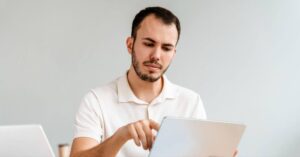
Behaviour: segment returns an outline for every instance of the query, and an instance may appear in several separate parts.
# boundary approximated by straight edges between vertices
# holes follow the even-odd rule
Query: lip
[[[145,66],[153,68],[161,69],[161,67],[159,65],[155,64],[145,64]]]
[[[159,64],[151,63],[144,63],[145,66],[153,68],[161,69],[163,67]]]
[[[147,64],[145,65],[144,65],[148,70],[153,72],[157,72],[161,70],[161,67],[159,65],[151,64]]]
[[[161,69],[156,67],[151,66],[147,66],[146,64],[147,69],[149,69],[151,71],[159,71]]]

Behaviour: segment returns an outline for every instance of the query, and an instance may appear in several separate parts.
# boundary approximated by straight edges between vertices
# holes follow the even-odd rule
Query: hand
[[[233,155],[233,157],[236,157],[238,153],[238,150],[236,149]]]
[[[141,146],[142,145],[145,150],[147,149],[151,149],[154,141],[155,137],[152,132],[153,128],[156,131],[158,131],[160,126],[159,125],[158,123],[152,120],[139,120],[139,121],[132,123],[129,124],[120,128],[116,133],[118,134],[122,134],[126,141],[127,140],[133,139],[135,143],[137,146]]]

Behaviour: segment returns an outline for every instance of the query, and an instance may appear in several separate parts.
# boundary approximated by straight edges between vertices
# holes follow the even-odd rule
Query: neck
[[[151,82],[145,81],[139,78],[132,66],[131,66],[128,72],[127,76],[129,85],[131,88],[136,97],[137,97],[140,99],[149,103],[154,99],[161,93],[163,86],[163,79],[161,78],[158,80],[154,82]]]

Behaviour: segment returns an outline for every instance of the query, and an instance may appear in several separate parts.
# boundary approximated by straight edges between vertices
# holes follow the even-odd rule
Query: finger
[[[138,135],[135,128],[133,124],[132,123],[129,127],[129,130],[130,134],[132,137],[134,141],[137,146],[141,146],[141,143],[140,143]]]
[[[147,149],[147,143],[146,136],[143,129],[141,124],[140,123],[136,123],[135,126],[135,128],[137,132],[139,139],[142,143],[144,149]]]
[[[151,130],[148,125],[143,125],[143,129],[145,133],[146,137],[147,143],[148,148],[151,148],[152,147],[153,139],[153,135]]]
[[[235,150],[233,157],[236,157],[238,153],[238,150]]]
[[[150,148],[150,150],[151,150],[155,142],[156,136],[152,135],[152,144]]]
[[[150,121],[149,119],[151,129],[153,129],[157,131],[158,131],[160,127],[159,123],[155,122],[155,121],[150,119]]]

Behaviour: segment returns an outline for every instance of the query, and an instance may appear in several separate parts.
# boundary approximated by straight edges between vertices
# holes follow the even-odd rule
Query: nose
[[[158,47],[156,47],[151,54],[150,59],[152,61],[156,61],[156,62],[160,60],[161,54],[161,49]]]

